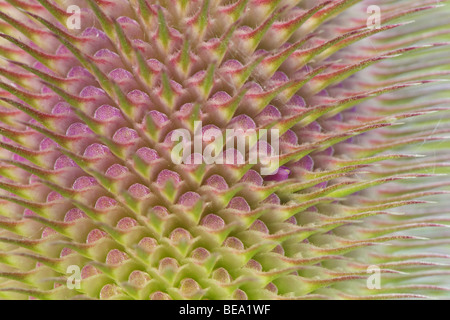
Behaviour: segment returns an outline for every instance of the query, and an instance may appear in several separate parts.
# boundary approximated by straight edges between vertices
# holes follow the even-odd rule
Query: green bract
[[[332,0],[0,0],[0,299],[331,299],[448,298],[450,245],[448,197],[449,133],[449,47],[448,8],[435,0],[382,1]],[[252,150],[269,151],[269,170],[263,161],[251,162]],[[219,143],[241,139],[241,148]],[[180,131],[192,139],[180,146]],[[224,139],[228,131],[236,136]]]

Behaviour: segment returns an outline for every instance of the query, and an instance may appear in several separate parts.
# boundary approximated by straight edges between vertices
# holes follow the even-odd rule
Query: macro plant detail
[[[449,178],[449,87],[449,11],[446,1],[418,0],[113,0],[0,0],[0,299],[373,299],[450,298]],[[250,161],[252,149],[274,161]],[[196,137],[182,142],[191,152],[179,149],[182,134]]]

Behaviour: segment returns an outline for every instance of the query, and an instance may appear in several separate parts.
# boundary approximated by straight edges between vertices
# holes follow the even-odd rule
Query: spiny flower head
[[[0,297],[7,299],[31,298],[46,299],[347,299],[448,297],[449,222],[446,195],[450,182],[442,175],[448,172],[448,85],[447,8],[435,1],[281,0],[66,0],[0,0],[0,255]]]

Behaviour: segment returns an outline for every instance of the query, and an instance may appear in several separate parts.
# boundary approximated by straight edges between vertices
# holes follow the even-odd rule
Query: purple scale
[[[303,66],[300,70],[296,72],[296,74],[309,73],[313,71],[313,68],[311,66],[307,65]]]
[[[267,204],[281,205],[281,201],[279,197],[274,193],[270,195],[267,198],[262,201],[262,203]]]
[[[64,56],[70,54],[71,54],[71,52],[66,46],[62,45],[60,45],[57,49],[55,53],[56,55],[60,56]]]
[[[305,127],[303,128],[309,131],[317,132],[321,132],[322,130],[322,128],[318,122],[315,121],[309,124]]]
[[[307,155],[298,161],[294,163],[294,166],[299,167],[308,171],[313,171],[314,165],[314,160],[309,156]]]
[[[179,112],[183,117],[188,117],[192,114],[194,106],[194,103],[187,103],[185,104],[184,104],[180,107]]]
[[[317,96],[324,97],[329,97],[329,94],[327,90],[323,90],[319,92],[315,95]]]
[[[288,105],[299,107],[306,107],[306,103],[303,97],[296,95],[295,95],[287,102],[287,106]]]
[[[314,186],[316,188],[323,189],[327,187],[328,183],[328,181],[323,181],[325,182],[322,182]]]
[[[57,234],[57,233],[58,232],[53,229],[49,227],[45,227],[42,233],[41,239],[42,238],[43,239],[51,236]]]
[[[50,69],[45,66],[40,62],[37,62],[33,64],[33,68],[37,69],[37,70],[49,75],[56,76],[56,74]]]
[[[148,237],[144,237],[139,241],[138,246],[148,252],[152,252],[158,245],[158,243],[155,239]]]
[[[204,79],[206,72],[205,70],[202,70],[195,73],[195,74],[190,77],[189,78],[188,82],[190,83],[194,83],[195,84],[200,82]]]
[[[225,61],[222,66],[222,68],[232,70],[238,70],[242,68],[243,68],[243,66],[241,62],[237,60],[233,59],[232,59]]]
[[[244,114],[242,114],[233,118],[230,122],[230,127],[237,129],[241,129],[245,131],[249,130],[256,129],[256,125],[252,118]]]
[[[182,180],[179,174],[173,171],[167,169],[163,169],[158,175],[156,183],[160,186],[164,186],[169,180],[173,181],[176,185],[182,182]]]
[[[96,110],[94,114],[94,118],[101,121],[104,121],[115,118],[123,118],[121,111],[117,108],[109,105],[103,105],[96,109]]]
[[[269,53],[270,52],[264,49],[259,49],[255,51],[252,58],[255,59],[261,56],[265,55]]]
[[[270,79],[269,81],[272,82],[278,82],[283,83],[289,81],[289,78],[285,73],[280,71],[276,71]]]
[[[103,197],[98,198],[95,204],[95,209],[102,210],[117,206],[117,202],[115,199],[105,196],[101,196]]]
[[[241,178],[240,182],[246,182],[254,185],[261,186],[263,185],[263,179],[256,171],[251,169],[252,170],[247,171],[243,177]]]
[[[342,113],[339,113],[337,114],[332,117],[326,120],[329,121],[335,121],[342,122],[344,118]]]
[[[227,207],[227,208],[237,210],[243,212],[250,212],[251,210],[250,206],[249,205],[246,200],[242,197],[236,197],[232,198]]]
[[[83,98],[88,98],[102,96],[107,97],[107,95],[103,89],[93,86],[87,86],[83,88],[80,93],[79,96]]]
[[[184,89],[182,85],[179,83],[173,80],[170,80],[170,86],[174,92],[178,94],[182,93]]]
[[[153,110],[149,112],[148,111],[147,116],[150,116],[157,127],[162,127],[169,119],[166,114],[163,113],[155,110]]]
[[[342,142],[344,143],[352,144],[354,143],[356,138],[354,137],[350,137],[350,138],[345,140],[345,141]]]
[[[116,20],[123,28],[123,25],[130,24],[135,26],[139,28],[141,27],[137,21],[126,16],[121,16],[116,19]]]
[[[74,66],[76,67],[72,67],[67,74],[67,78],[88,78],[93,80],[95,79],[93,75],[86,69],[80,66]]]
[[[127,127],[123,127],[116,131],[114,135],[113,136],[113,141],[120,144],[126,144],[131,142],[139,138],[139,136],[137,132],[133,129]]]
[[[222,131],[216,126],[211,124],[202,127],[202,140],[207,143],[212,142],[215,140],[215,137],[222,135]]]
[[[108,168],[105,173],[105,175],[109,177],[116,178],[121,176],[129,172],[129,169],[126,167],[118,164],[114,164]]]
[[[285,143],[292,145],[297,145],[298,143],[298,136],[291,130],[287,130],[280,138],[280,142]]]
[[[41,93],[45,95],[54,93],[53,90],[52,90],[47,86],[42,86],[41,91]]]
[[[177,203],[183,206],[190,207],[194,206],[200,199],[201,197],[198,193],[192,192],[191,191],[185,193],[179,198]]]
[[[78,167],[78,166],[73,160],[68,157],[64,155],[61,155],[55,162],[54,166],[54,170],[57,170],[62,169],[68,167]]]
[[[297,221],[295,217],[296,216],[292,216],[286,220],[284,221],[287,223],[294,224],[292,225],[297,225]]]
[[[269,291],[275,294],[275,296],[278,292],[278,289],[276,285],[272,283],[269,283],[264,289]],[[284,255],[284,250],[282,254],[281,252],[280,254]],[[277,253],[279,253],[278,251]]]
[[[84,212],[77,208],[73,208],[67,212],[64,218],[64,222],[71,222],[75,221],[79,219],[86,218],[87,216]]]
[[[78,122],[70,125],[66,132],[66,135],[69,136],[80,136],[87,135],[93,133],[91,129],[85,124],[80,122]]]
[[[76,190],[81,190],[94,186],[98,184],[95,178],[87,176],[84,176],[77,178],[73,184],[73,189]]]
[[[108,49],[99,49],[94,55],[94,57],[98,58],[115,60],[116,59],[120,59],[120,56],[116,53]]]
[[[311,212],[319,212],[319,208],[318,210],[316,206],[311,206],[313,207],[309,207],[306,211]]]
[[[192,154],[187,157],[187,158],[183,160],[183,163],[187,165],[199,165],[204,163],[204,159],[202,154],[198,153],[192,153]]]
[[[44,138],[41,142],[39,146],[39,150],[42,151],[49,149],[58,147],[59,146],[56,142],[49,138]]]
[[[25,163],[29,162],[28,161],[28,160],[22,157],[17,154],[14,153],[12,156],[12,160],[16,162]]]
[[[230,101],[232,98],[227,92],[223,91],[217,91],[209,100],[208,98],[208,103],[216,105],[222,105]]]
[[[136,153],[142,160],[148,164],[160,158],[157,152],[154,150],[147,147],[143,147],[139,149],[138,149]]]
[[[174,28],[170,27],[169,26],[169,31],[171,36],[173,37],[171,38],[182,38],[183,36],[181,32]]]
[[[42,180],[37,176],[32,174],[31,176],[30,174],[29,180],[29,184],[32,184],[40,182]]]
[[[89,233],[86,240],[86,243],[93,243],[101,239],[106,237],[107,235],[105,232],[98,229],[95,229],[90,232]]]
[[[108,36],[102,31],[101,31],[96,28],[92,27],[88,27],[82,32],[81,36],[85,37],[94,38],[99,38],[103,40],[109,40]]]
[[[83,279],[83,280],[101,273],[98,269],[91,265],[87,265],[83,267],[81,271],[81,279]],[[93,240],[92,242],[94,242]]]
[[[147,62],[148,65],[154,72],[159,73],[163,69],[164,65],[159,61],[155,59],[151,59],[147,60]]]
[[[284,166],[281,166],[276,174],[272,175],[269,175],[264,178],[265,181],[274,181],[279,182],[284,181],[288,179],[291,172],[292,171],[288,168]]]
[[[57,114],[65,114],[67,115],[72,114],[74,113],[71,106],[66,102],[59,102],[54,106],[52,110],[52,114],[56,115]]]
[[[132,197],[139,199],[141,199],[145,197],[149,194],[150,194],[150,189],[142,184],[137,183],[135,184],[134,184],[128,188],[128,192],[130,193]]]
[[[151,100],[147,93],[137,89],[130,91],[127,95],[127,97],[130,101],[131,103],[136,104],[142,104],[151,105]]]
[[[23,217],[25,218],[26,217],[37,217],[38,215],[34,212],[29,209],[25,209],[23,213]]]
[[[285,252],[282,246],[281,245],[277,245],[272,251],[272,252],[277,253],[283,255],[285,255]]]
[[[268,228],[265,223],[258,219],[251,225],[249,229],[252,230],[261,232],[265,234],[269,234],[270,233]]]
[[[165,136],[163,143],[166,144],[171,145],[175,142],[172,141],[172,137],[178,130],[176,129],[171,131]],[[187,138],[188,136],[190,139],[190,135],[182,135]],[[174,141],[179,141],[178,139]]]
[[[228,190],[229,187],[226,181],[222,176],[218,175],[213,175],[207,179],[206,184],[207,185],[214,188],[214,189],[221,190]]]
[[[173,271],[178,269],[179,268],[179,264],[176,259],[170,257],[166,257],[159,261],[159,263],[158,268],[160,273],[164,273],[165,270],[171,270]]]
[[[60,253],[60,258],[62,258],[71,254],[75,252],[75,251],[69,248],[66,248],[66,247],[62,249]]]
[[[253,32],[253,29],[249,26],[246,25],[239,27],[236,31],[237,34],[241,35],[245,35],[245,34]]]
[[[39,125],[40,123],[35,119],[33,118],[29,120],[28,123],[35,125]]]
[[[84,156],[90,158],[99,158],[105,156],[109,156],[111,153],[108,147],[102,144],[97,143],[93,143],[95,144],[90,145],[85,149]]]
[[[260,263],[253,259],[250,259],[246,265],[244,266],[247,268],[249,268],[257,271],[260,272],[263,270],[262,265]]]
[[[225,226],[226,225],[224,220],[220,217],[214,214],[210,214],[206,216],[201,220],[200,225],[205,227],[209,229],[215,230],[219,230],[224,228]]]
[[[132,218],[128,217],[125,217],[118,221],[116,227],[121,230],[125,230],[138,226],[138,224],[136,220]]]
[[[169,211],[165,207],[161,206],[155,206],[150,210],[154,213],[159,217],[164,218],[162,217],[167,217],[169,215]]]
[[[106,263],[112,265],[117,265],[121,264],[127,260],[129,259],[128,255],[125,253],[117,249],[112,249],[114,250],[109,251],[106,258]]]
[[[51,191],[47,196],[46,202],[51,202],[64,199],[64,197],[62,195],[55,191]]]
[[[267,155],[269,158],[272,153],[272,147],[268,142],[264,141],[260,140],[262,141],[258,141],[256,145],[255,145],[251,148],[250,152],[257,152],[257,154],[260,154],[265,156],[267,153]]]
[[[223,246],[234,249],[239,250],[244,250],[245,248],[245,247],[241,240],[235,237],[229,237],[224,241]]]
[[[143,53],[145,53],[147,48],[150,47],[149,43],[146,42],[140,39],[132,39],[131,41],[133,46],[138,50],[139,50]]]
[[[223,154],[223,161],[225,164],[232,165],[241,165],[245,164],[245,159],[241,152],[233,148],[232,148],[225,150],[225,152]]]
[[[127,80],[134,79],[133,75],[128,71],[122,68],[118,68],[113,70],[108,74],[108,76],[112,81],[117,82],[119,83]]]
[[[191,258],[198,261],[204,261],[209,257],[211,256],[210,252],[206,249],[202,247],[198,247],[192,251],[190,255]]]
[[[245,84],[245,87],[248,89],[247,94],[250,95],[256,95],[264,92],[264,89],[257,83],[253,82],[249,82]]]
[[[263,124],[270,123],[279,119],[283,116],[282,115],[278,108],[272,105],[268,105],[255,117],[255,121],[259,124]]]
[[[192,236],[188,231],[182,228],[177,228],[171,232],[169,236],[170,240],[176,243],[182,242],[186,242],[192,240],[193,237]]]

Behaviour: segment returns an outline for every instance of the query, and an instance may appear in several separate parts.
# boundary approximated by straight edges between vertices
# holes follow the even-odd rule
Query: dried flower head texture
[[[330,0],[0,0],[0,299],[372,299],[449,297],[449,184],[449,110],[449,10],[444,1],[419,0],[397,1]],[[205,155],[217,134],[232,130],[246,134],[263,130],[279,133],[276,173],[262,174],[263,163],[248,163],[248,151],[253,147],[272,152],[274,139],[247,141],[245,152],[224,144],[222,152],[235,163],[206,162]],[[181,131],[201,135],[188,161],[174,162],[175,135]],[[202,122],[202,130],[196,130],[196,121]]]

